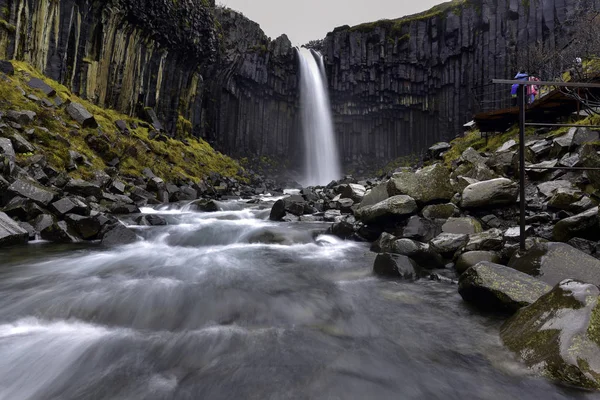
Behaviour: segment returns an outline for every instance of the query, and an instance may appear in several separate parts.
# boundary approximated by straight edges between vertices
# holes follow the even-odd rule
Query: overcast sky
[[[384,18],[392,19],[426,10],[437,4],[444,2],[440,0],[216,0],[217,4],[221,4],[241,12],[249,18],[260,24],[265,33],[273,39],[284,33],[286,33],[294,45],[301,45],[313,39],[322,39],[337,26],[346,25],[351,26]]]

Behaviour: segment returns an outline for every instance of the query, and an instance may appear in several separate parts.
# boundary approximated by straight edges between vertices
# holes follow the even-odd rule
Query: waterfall
[[[326,82],[326,75],[322,56],[317,52],[303,48],[298,50],[300,69],[300,93],[302,128],[305,146],[305,166],[303,182],[303,186],[325,185],[332,181],[341,178],[341,170],[338,152],[336,143],[329,97]]]

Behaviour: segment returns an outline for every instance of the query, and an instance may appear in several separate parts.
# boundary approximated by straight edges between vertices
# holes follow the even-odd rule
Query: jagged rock
[[[0,60],[0,73],[6,74],[6,75],[10,76],[14,75],[14,68],[11,62],[10,61]]]
[[[6,138],[0,138],[0,154],[2,154],[9,158],[9,160],[10,160],[14,161],[16,156],[13,146],[10,140]]]
[[[594,284],[600,286],[600,261],[564,243],[550,242],[546,243],[538,243],[533,246],[523,254],[516,253],[511,259],[508,266],[515,269],[538,278],[550,285],[555,285],[566,279],[575,279]]]
[[[497,173],[502,175],[509,176],[515,175],[515,172],[518,171],[518,153],[515,151],[506,151],[504,152],[499,152],[493,153],[491,157],[487,160],[487,165],[491,168]]]
[[[32,200],[46,207],[50,202],[52,202],[56,195],[56,193],[45,188],[40,186],[33,182],[21,179],[17,179],[13,184],[11,184],[7,190],[9,194],[16,196],[18,195]]]
[[[109,209],[111,213],[119,215],[131,214],[140,213],[139,207],[134,204],[127,204],[122,202],[118,202],[108,206],[108,210]]]
[[[331,226],[330,230],[331,234],[336,236],[342,239],[349,239],[354,235],[355,231],[354,225],[346,221],[340,221],[342,222],[335,223]]]
[[[122,181],[115,180],[110,183],[108,190],[112,193],[117,194],[121,194],[121,195],[125,193],[125,185]]]
[[[67,214],[75,214],[85,216],[90,214],[90,208],[84,203],[76,198],[63,198],[53,203],[49,207],[59,215],[63,216]]]
[[[444,233],[459,234],[474,234],[479,233],[483,231],[483,229],[480,222],[474,218],[470,217],[463,217],[461,218],[451,218],[442,226],[442,230]]]
[[[53,225],[55,221],[54,222],[54,217],[49,214],[42,214],[35,218],[33,222],[33,226],[35,230],[39,233],[40,233],[47,228]]]
[[[466,251],[488,251],[492,250],[497,251],[501,250],[504,244],[503,232],[498,229],[491,229],[482,233],[474,234],[470,235],[469,240],[465,248]]]
[[[324,221],[329,222],[339,222],[339,220],[342,216],[340,210],[327,210],[324,214]]]
[[[428,242],[436,236],[441,233],[441,225],[432,220],[427,219],[416,216],[411,216],[406,226],[403,231],[403,237],[420,241],[424,242]]]
[[[577,128],[572,128],[565,134],[557,137],[552,140],[552,148],[550,154],[551,157],[560,157],[569,152],[573,145],[573,141],[575,130]]]
[[[422,212],[423,218],[434,219],[448,219],[452,217],[456,217],[460,215],[460,211],[457,206],[451,203],[445,204],[429,205],[423,208]]]
[[[6,118],[9,120],[21,125],[27,125],[33,122],[38,114],[32,111],[11,111],[6,112]]]
[[[73,214],[69,214],[64,218],[69,227],[85,240],[93,240],[97,238],[101,230],[102,226],[99,220],[95,217],[85,216]]]
[[[576,128],[571,128],[576,130],[573,136],[573,146],[581,146],[587,143],[600,141],[600,133],[596,130],[592,130],[588,128],[580,127]]]
[[[388,183],[387,189],[390,196],[401,195],[407,195],[411,197],[419,203],[425,204],[437,201],[450,201],[454,195],[453,189],[450,183],[450,174],[446,167],[440,164],[436,164],[429,167],[424,168],[415,173],[411,172],[405,172],[395,173],[394,176]]]
[[[377,275],[389,277],[396,277],[407,280],[413,280],[417,278],[418,265],[408,257],[402,255],[386,253],[378,255],[375,260],[373,268],[373,272]]]
[[[17,196],[12,199],[6,205],[3,210],[9,217],[18,219],[22,221],[30,220],[35,218],[39,215],[44,213],[45,211],[33,201],[19,196]]]
[[[597,151],[595,146],[590,144],[586,144],[581,147],[580,154],[581,162],[584,167],[589,168],[600,168],[600,156]],[[586,173],[592,184],[598,189],[600,189],[600,171],[596,170],[587,170]]]
[[[152,214],[146,214],[148,215],[144,215],[137,218],[136,221],[139,225],[152,226],[162,226],[167,225],[167,221],[162,217],[158,215]]]
[[[409,196],[401,195],[394,196],[374,205],[361,208],[355,212],[356,217],[364,222],[373,222],[390,218],[394,218],[405,217],[416,213],[418,208],[414,199]]]
[[[567,242],[567,244],[587,254],[592,254],[596,253],[596,248],[598,244],[597,242],[584,239],[580,238],[573,238]]]
[[[341,194],[341,199],[351,199],[354,203],[359,203],[363,201],[366,191],[365,187],[361,185],[355,184],[345,184]]]
[[[29,237],[29,233],[4,213],[0,211],[0,247],[12,245],[24,244],[28,242]]]
[[[558,163],[557,159],[552,160],[547,160],[540,163],[534,164],[526,164],[526,172],[530,179],[537,181],[543,179],[550,170],[552,168],[556,167]]]
[[[97,128],[98,124],[93,115],[86,110],[84,106],[79,103],[71,102],[66,108],[67,113],[84,128]]]
[[[440,156],[451,148],[450,144],[446,142],[440,142],[435,144],[428,149],[428,156],[432,159],[438,159],[442,157]]]
[[[517,142],[514,140],[512,139],[506,142],[496,150],[497,153],[508,152],[516,148],[517,146]]]
[[[37,78],[33,78],[28,81],[27,85],[31,88],[36,89],[42,91],[45,95],[49,97],[53,97],[56,95],[56,91],[42,80]]]
[[[31,240],[35,240],[36,238],[37,233],[34,227],[30,224],[26,222],[18,222],[18,225],[28,233],[29,237],[28,239],[31,241]]]
[[[188,207],[192,211],[215,212],[220,211],[220,208],[217,202],[213,200],[202,199],[191,202]],[[285,209],[284,212],[285,215]]]
[[[455,268],[458,273],[462,274],[470,268],[483,261],[494,263],[500,263],[500,257],[497,253],[489,251],[472,251],[461,254],[456,261]]]
[[[102,239],[102,244],[108,246],[117,246],[130,244],[136,242],[138,238],[135,232],[121,224],[118,223],[108,230],[104,235]]]
[[[461,275],[459,281],[459,292],[463,299],[477,307],[487,311],[515,312],[524,307],[531,305],[542,296],[550,291],[552,287],[528,275],[505,266],[489,262],[483,261],[470,268]]]
[[[397,239],[397,237],[387,232],[383,232],[376,241],[372,243],[371,247],[371,251],[381,253],[393,253],[393,244]]]
[[[552,208],[565,210],[569,210],[572,208],[572,204],[577,202],[583,198],[583,192],[574,189],[566,188],[559,188],[554,191],[552,196],[547,205]]]
[[[575,237],[596,240],[600,240],[600,234],[598,212],[598,207],[594,207],[594,208],[572,217],[563,219],[554,225],[553,234],[553,240],[561,242],[565,242]]]
[[[164,130],[163,126],[160,122],[156,114],[153,109],[149,108],[146,108],[145,110],[148,122],[150,122],[155,130],[159,132],[165,131]]]
[[[485,164],[486,160],[485,157],[481,156],[476,150],[471,147],[469,147],[462,153],[460,158],[460,162],[467,162],[473,165],[481,164]]]
[[[40,232],[42,239],[57,243],[77,243],[81,241],[69,227],[65,221],[59,221],[45,228]]]
[[[14,150],[18,153],[31,153],[35,151],[35,147],[19,134],[18,133],[14,133],[11,137],[10,139],[12,143]]]
[[[126,122],[122,120],[117,120],[116,122],[115,120],[115,125],[120,132],[124,133],[129,131],[128,127]]]
[[[451,256],[457,251],[461,249],[468,243],[469,239],[469,235],[465,234],[442,233],[430,241],[430,246],[432,250],[446,257]]]
[[[388,193],[387,187],[387,183],[381,183],[370,190],[366,193],[363,199],[360,204],[360,208],[371,206],[381,202],[389,198],[390,197]]]
[[[579,155],[580,154],[574,153],[575,154],[568,153],[570,154],[565,154],[559,161],[559,166],[570,167],[568,168],[575,167],[580,167],[581,165],[581,159]]]
[[[574,189],[573,185],[571,182],[564,180],[557,180],[543,183],[538,185],[537,188],[540,193],[547,198],[553,197],[555,191],[562,188],[567,189]]]
[[[529,307],[522,309],[502,326],[501,337],[505,345],[520,356],[527,365],[550,379],[561,381],[570,386],[576,386],[589,389],[600,389],[600,337],[598,333],[600,322],[600,307],[599,300],[600,290],[596,286],[571,280],[564,280]]]
[[[552,147],[552,141],[550,140],[543,139],[535,141],[526,143],[525,145],[527,149],[533,156],[537,160],[541,159],[549,154]]]
[[[98,185],[79,179],[71,179],[64,188],[66,192],[82,196],[84,197],[93,196],[97,198],[102,198],[102,189]]]
[[[470,185],[463,191],[462,197],[461,206],[465,208],[477,208],[510,205],[515,203],[518,197],[518,185],[509,179],[503,178],[496,179],[480,182]]]
[[[441,256],[431,249],[429,245],[405,238],[394,240],[391,244],[391,253],[403,255],[409,257],[421,267],[425,269],[437,269],[444,268],[445,264]]]
[[[160,178],[157,177],[153,177],[148,180],[147,189],[154,192],[157,192],[161,190],[166,190],[166,185],[164,181]]]
[[[287,212],[297,216],[303,215],[306,203],[303,197],[298,195],[294,195],[283,199],[278,200],[273,206],[270,215],[269,219],[273,221],[278,221],[282,220]]]

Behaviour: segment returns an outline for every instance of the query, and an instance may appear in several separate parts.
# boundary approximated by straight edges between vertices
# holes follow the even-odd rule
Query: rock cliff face
[[[489,101],[507,96],[508,87],[489,87],[484,91],[477,90],[494,78],[513,78],[518,53],[532,43],[541,42],[548,52],[568,44],[569,37],[568,23],[580,2],[567,0],[464,0],[440,5],[425,13],[395,21],[380,21],[355,27],[341,27],[328,34],[323,46],[327,66],[337,131],[346,163],[356,161],[366,156],[370,159],[391,159],[398,156],[421,151],[434,142],[453,137],[462,131],[462,125],[470,120],[476,108],[475,91]],[[600,1],[585,1],[587,7],[598,7]],[[496,95],[491,93],[503,89],[507,91]]]

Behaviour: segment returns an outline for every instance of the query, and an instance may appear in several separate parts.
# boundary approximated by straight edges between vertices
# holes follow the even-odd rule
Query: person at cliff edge
[[[513,84],[512,88],[511,89],[511,100],[512,106],[517,106],[518,104],[517,95],[519,84]],[[520,70],[514,78],[516,80],[518,80],[527,81],[529,76],[528,75],[524,70]]]

